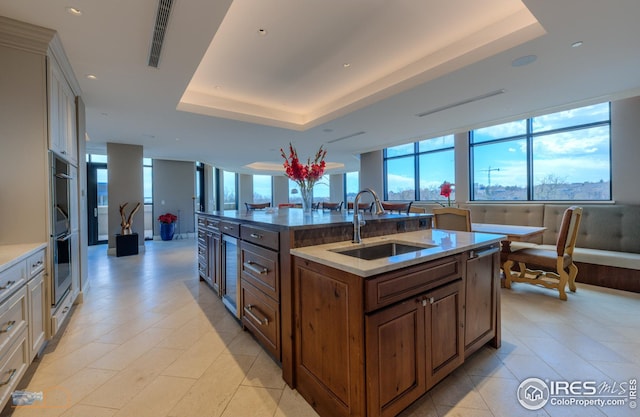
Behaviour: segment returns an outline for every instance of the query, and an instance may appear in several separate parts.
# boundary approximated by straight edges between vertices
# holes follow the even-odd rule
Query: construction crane
[[[488,197],[490,195],[491,179],[491,172],[494,171],[500,171],[500,168],[492,168],[490,165],[487,169],[481,170],[479,171],[486,172],[487,172],[488,180],[488,184],[486,188],[486,193]]]

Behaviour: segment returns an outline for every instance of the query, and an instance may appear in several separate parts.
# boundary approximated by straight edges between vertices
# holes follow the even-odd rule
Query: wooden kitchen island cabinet
[[[498,272],[493,268],[494,252],[498,257],[497,243],[483,248],[434,259],[426,262],[365,277],[309,259],[294,257],[295,374],[296,388],[321,416],[348,416],[393,417],[400,413],[463,363],[466,356],[490,340],[499,345],[497,292]],[[472,323],[472,331],[465,332],[465,321]],[[467,282],[467,267],[474,276]],[[472,309],[471,314],[466,314],[467,302]]]

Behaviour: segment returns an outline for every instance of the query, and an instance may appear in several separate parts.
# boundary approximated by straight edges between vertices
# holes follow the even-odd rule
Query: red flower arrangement
[[[315,182],[319,180],[323,176],[326,165],[324,160],[326,156],[327,151],[320,147],[314,158],[312,163],[309,157],[306,165],[301,164],[296,150],[290,142],[289,147],[289,156],[287,156],[281,147],[281,154],[285,161],[283,164],[286,175],[300,185],[301,188],[311,188]]]
[[[170,224],[175,222],[176,220],[177,222],[177,216],[171,213],[166,213],[164,214],[159,216],[158,219],[161,223]]]
[[[452,187],[456,186],[446,181],[440,185],[440,195],[446,197],[448,202],[447,205],[451,207],[451,201],[450,197],[452,192]]]

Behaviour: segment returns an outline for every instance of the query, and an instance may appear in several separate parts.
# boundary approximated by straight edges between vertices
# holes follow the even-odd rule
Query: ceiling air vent
[[[430,110],[422,113],[416,114],[417,117],[423,117],[454,108],[460,106],[471,103],[486,99],[491,97],[505,93],[507,91],[504,89],[500,89],[484,94],[447,105]]]
[[[157,13],[151,46],[148,64],[149,66],[157,68],[162,48],[171,9],[174,0],[159,0],[158,5]]]
[[[367,132],[361,131],[360,132],[352,133],[352,134],[341,137],[331,140],[327,141],[327,143],[333,143],[351,138],[365,134]]]

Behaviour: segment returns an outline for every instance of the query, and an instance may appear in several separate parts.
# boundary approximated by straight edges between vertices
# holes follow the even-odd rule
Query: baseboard
[[[589,284],[609,288],[623,290],[633,292],[640,293],[640,270],[593,264],[579,262],[575,262],[579,272],[576,278],[576,282]]]

